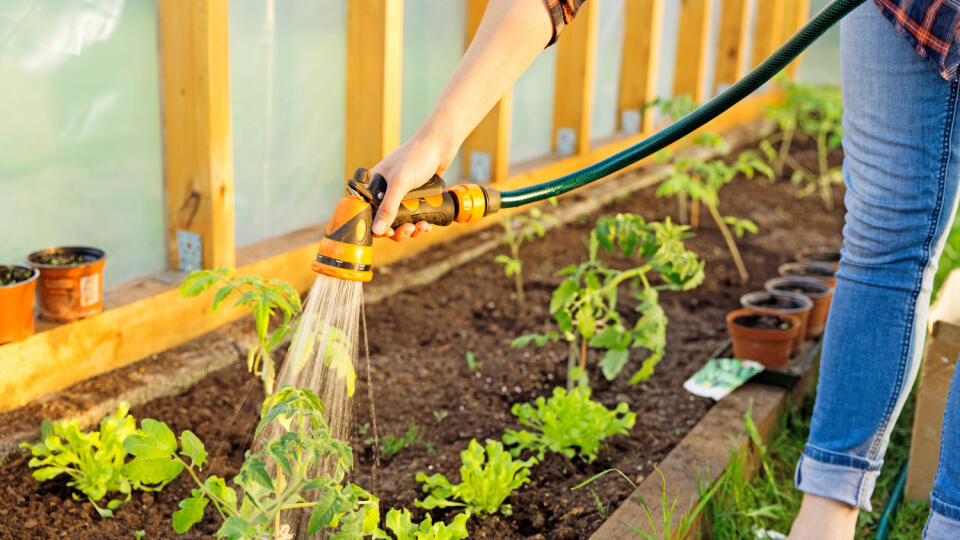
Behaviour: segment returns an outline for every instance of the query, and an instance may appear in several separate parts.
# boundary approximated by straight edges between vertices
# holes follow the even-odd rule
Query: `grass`
[[[745,430],[761,445],[755,445],[751,455],[733,455],[725,480],[705,509],[710,538],[756,538],[754,530],[763,529],[787,533],[799,507],[802,495],[794,486],[793,477],[794,470],[807,438],[814,399],[810,395],[796,412],[791,406],[779,419],[775,437],[765,447],[747,415]],[[893,432],[882,471],[872,498],[873,512],[861,512],[856,539],[873,539],[876,535],[876,528],[885,504],[891,494],[898,472],[908,456],[915,401],[912,394]],[[929,511],[929,504],[925,502],[906,502],[901,504],[889,538],[919,538]],[[748,457],[758,464],[757,473],[749,480]]]
[[[399,436],[389,433],[382,437],[379,442],[379,447],[381,452],[384,457],[389,458],[397,454],[405,448],[417,445],[425,447],[430,455],[435,454],[433,444],[425,440],[423,437],[424,430],[412,421],[404,434]],[[364,441],[371,446],[374,442],[373,437]]]
[[[934,289],[937,290],[952,269],[960,268],[960,214],[954,221],[954,222],[943,252],[937,274],[935,278]]]

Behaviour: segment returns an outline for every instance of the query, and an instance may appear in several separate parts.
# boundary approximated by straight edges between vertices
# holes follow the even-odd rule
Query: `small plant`
[[[532,243],[537,237],[542,238],[546,230],[546,225],[559,223],[557,218],[549,214],[545,214],[538,208],[533,208],[526,214],[522,214],[504,219],[500,222],[504,230],[504,242],[509,247],[510,255],[497,255],[494,261],[504,265],[504,272],[507,277],[514,277],[517,300],[521,305],[525,305],[525,299],[522,274],[522,261],[520,257],[520,247],[525,243]],[[555,198],[548,199],[552,205],[556,206],[557,202]]]
[[[434,410],[433,415],[437,423],[439,424],[443,422],[443,420],[449,416],[449,411],[443,410],[440,411]]]
[[[746,232],[757,232],[758,228],[753,222],[731,216],[721,216],[718,208],[720,200],[719,191],[739,174],[752,178],[757,171],[773,180],[773,171],[755,152],[745,150],[731,165],[720,159],[707,162],[690,158],[679,160],[674,168],[657,190],[657,196],[685,196],[705,206],[722,234],[740,275],[742,282],[746,282],[749,276],[734,238],[742,236]],[[699,222],[698,211],[691,218],[691,222]],[[735,228],[733,234],[727,225],[731,225]]]
[[[569,345],[570,380],[584,379],[587,346],[606,350],[599,366],[607,380],[614,380],[628,363],[630,349],[645,348],[650,354],[628,382],[634,384],[646,380],[665,352],[667,317],[658,303],[659,291],[663,289],[686,290],[696,287],[703,281],[703,264],[694,253],[684,249],[683,240],[689,236],[686,226],[677,226],[669,221],[648,223],[641,217],[630,213],[600,219],[588,238],[588,258],[585,262],[562,269],[559,274],[567,277],[554,291],[549,309],[560,330],[522,336],[513,341],[513,347],[522,347],[532,343],[541,346],[550,341],[565,340]],[[627,285],[640,304],[635,308],[642,316],[632,325],[627,324],[617,310],[618,294],[621,285]],[[619,251],[627,258],[637,257],[642,263],[628,270],[609,269],[599,257],[600,247],[611,253]],[[653,277],[658,277],[662,284],[653,285]],[[574,369],[578,356],[580,360],[579,370]]]
[[[411,446],[418,445],[425,447],[431,456],[435,453],[432,443],[430,443],[423,438],[423,429],[417,426],[412,420],[404,435],[398,437],[392,434],[386,434],[380,441],[380,449],[383,455],[388,458],[392,457],[404,449]],[[368,445],[374,442],[372,438],[365,441]]]
[[[227,268],[221,268],[214,270],[204,270],[192,272],[184,281],[180,288],[181,297],[195,297],[215,285],[220,284],[213,301],[210,311],[216,311],[221,304],[235,292],[240,296],[233,308],[247,307],[254,315],[258,343],[249,351],[247,360],[248,370],[262,379],[267,394],[272,393],[275,382],[276,368],[271,353],[294,329],[294,319],[300,310],[301,302],[299,294],[287,283],[276,279],[265,280],[256,276],[237,276],[235,270]],[[270,319],[278,312],[282,314],[282,322],[273,332],[269,331]]]
[[[830,168],[829,163],[830,154],[841,146],[842,136],[842,101],[839,88],[810,86],[796,83],[782,77],[779,82],[785,93],[784,102],[767,106],[767,118],[779,124],[779,132],[761,143],[761,147],[777,175],[783,174],[785,166],[792,168],[791,182],[801,187],[796,196],[804,197],[818,192],[828,210],[834,208],[830,189],[833,185],[842,183],[842,174],[839,168]],[[817,168],[811,171],[790,154],[793,143],[802,137],[816,144]]]
[[[479,368],[479,364],[476,360],[475,355],[472,351],[466,351],[465,356],[465,360],[467,365],[471,372],[476,372]]]
[[[33,476],[37,481],[43,482],[64,474],[72,478],[66,484],[82,493],[102,517],[113,517],[113,510],[130,499],[132,490],[156,491],[162,488],[169,480],[146,475],[137,460],[127,463],[128,453],[124,447],[124,440],[142,433],[136,427],[136,419],[128,415],[129,403],[123,402],[119,406],[116,414],[105,417],[99,425],[99,431],[81,432],[77,421],[51,423],[48,419],[42,423],[40,442],[34,445],[23,443],[22,447],[29,448],[33,456],[27,465],[34,469]],[[120,493],[124,498],[110,499],[103,508],[97,503],[110,493]],[[81,500],[74,492],[73,500]]]
[[[626,435],[635,424],[636,414],[629,411],[627,403],[619,403],[614,410],[607,409],[604,405],[591,399],[591,388],[581,385],[568,392],[563,388],[555,387],[549,400],[539,397],[535,402],[535,406],[527,403],[514,405],[510,411],[518,418],[521,424],[536,431],[506,429],[503,440],[506,445],[516,445],[510,452],[516,457],[524,450],[531,450],[541,461],[547,450],[572,458],[578,456],[591,463],[595,460],[601,443],[607,438],[619,434]]]
[[[212,475],[202,481],[198,475],[206,461],[207,453],[202,442],[191,431],[184,431],[178,439],[165,423],[145,418],[142,423],[143,434],[128,437],[123,446],[137,458],[130,465],[139,461],[144,473],[169,482],[185,469],[197,485],[189,498],[182,500],[172,518],[173,528],[178,533],[185,533],[202,518],[207,505],[212,503],[223,522],[216,534],[217,538],[240,539],[271,538],[290,530],[289,524],[281,523],[281,512],[297,509],[309,509],[308,535],[312,535],[323,529],[334,529],[338,532],[330,538],[359,538],[378,534],[379,508],[377,499],[356,485],[342,483],[354,464],[349,444],[334,438],[323,416],[323,404],[311,390],[286,387],[265,399],[255,437],[275,421],[287,430],[275,439],[263,441],[260,451],[247,453],[246,459],[230,487],[223,478]],[[324,464],[333,466],[329,477],[315,472]]]
[[[465,526],[468,519],[467,514],[461,513],[456,515],[452,522],[448,525],[443,522],[433,522],[428,512],[423,520],[418,524],[412,522],[410,511],[406,509],[391,509],[386,515],[386,526],[393,533],[397,540],[461,540],[469,537]]]
[[[489,441],[485,449],[474,439],[460,455],[462,464],[460,469],[461,483],[454,485],[440,473],[429,476],[421,472],[416,475],[416,481],[425,483],[421,488],[429,495],[422,501],[416,501],[416,506],[428,509],[458,507],[463,507],[467,515],[491,515],[498,511],[504,515],[512,515],[511,506],[503,503],[513,491],[529,481],[530,469],[538,461],[533,458],[523,461],[513,459],[499,441]]]

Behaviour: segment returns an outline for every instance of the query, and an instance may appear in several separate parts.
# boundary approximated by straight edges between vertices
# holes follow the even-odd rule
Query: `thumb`
[[[387,181],[387,190],[381,202],[372,226],[373,233],[377,235],[384,235],[396,217],[399,206],[408,190],[404,187],[406,184],[400,177]]]

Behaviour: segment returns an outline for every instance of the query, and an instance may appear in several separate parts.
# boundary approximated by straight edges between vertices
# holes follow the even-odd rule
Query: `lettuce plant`
[[[457,514],[449,525],[442,522],[433,522],[428,512],[423,520],[418,524],[412,522],[410,511],[406,509],[391,509],[386,516],[386,526],[393,534],[397,540],[461,540],[469,537],[466,529],[467,515],[463,513]]]
[[[474,438],[461,454],[460,484],[453,484],[440,473],[429,476],[421,472],[416,475],[416,480],[425,484],[421,488],[429,495],[422,501],[417,501],[415,505],[426,509],[460,507],[464,508],[467,516],[478,515],[490,515],[499,511],[502,515],[512,515],[511,505],[503,503],[513,491],[529,481],[530,469],[537,461],[534,457],[527,460],[514,460],[499,441],[489,441],[484,449]]]
[[[210,311],[215,311],[229,297],[235,293],[240,296],[233,308],[247,307],[254,315],[258,343],[249,351],[247,361],[249,371],[262,379],[266,394],[272,394],[276,376],[276,368],[271,353],[294,329],[294,319],[300,310],[301,302],[298,292],[286,282],[274,279],[265,280],[257,276],[239,276],[234,269],[221,268],[214,270],[202,270],[193,272],[185,279],[180,288],[181,297],[195,297],[215,285],[220,284],[213,301]],[[277,313],[282,314],[282,321],[271,333],[269,329],[270,318]]]
[[[636,414],[629,411],[627,403],[619,403],[614,410],[607,409],[604,405],[591,399],[591,388],[582,384],[569,392],[565,388],[556,387],[550,399],[537,398],[534,404],[515,404],[510,410],[523,426],[531,427],[534,431],[506,429],[503,442],[508,445],[516,445],[511,450],[511,455],[518,456],[524,450],[531,450],[541,461],[547,450],[572,458],[578,456],[592,463],[596,458],[599,447],[606,438],[619,434],[626,435],[635,424]]]

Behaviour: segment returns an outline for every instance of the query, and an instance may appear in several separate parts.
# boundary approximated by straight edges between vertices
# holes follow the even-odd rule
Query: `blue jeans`
[[[934,66],[919,56],[881,15],[871,1],[852,12],[841,24],[842,72],[844,111],[844,176],[847,187],[844,244],[833,302],[824,338],[818,392],[809,439],[795,472],[798,489],[867,510],[890,435],[919,369],[933,278],[957,205],[960,180],[959,83],[943,80]],[[932,512],[924,537],[960,539],[960,373],[957,369],[945,417],[941,461],[932,496]]]

